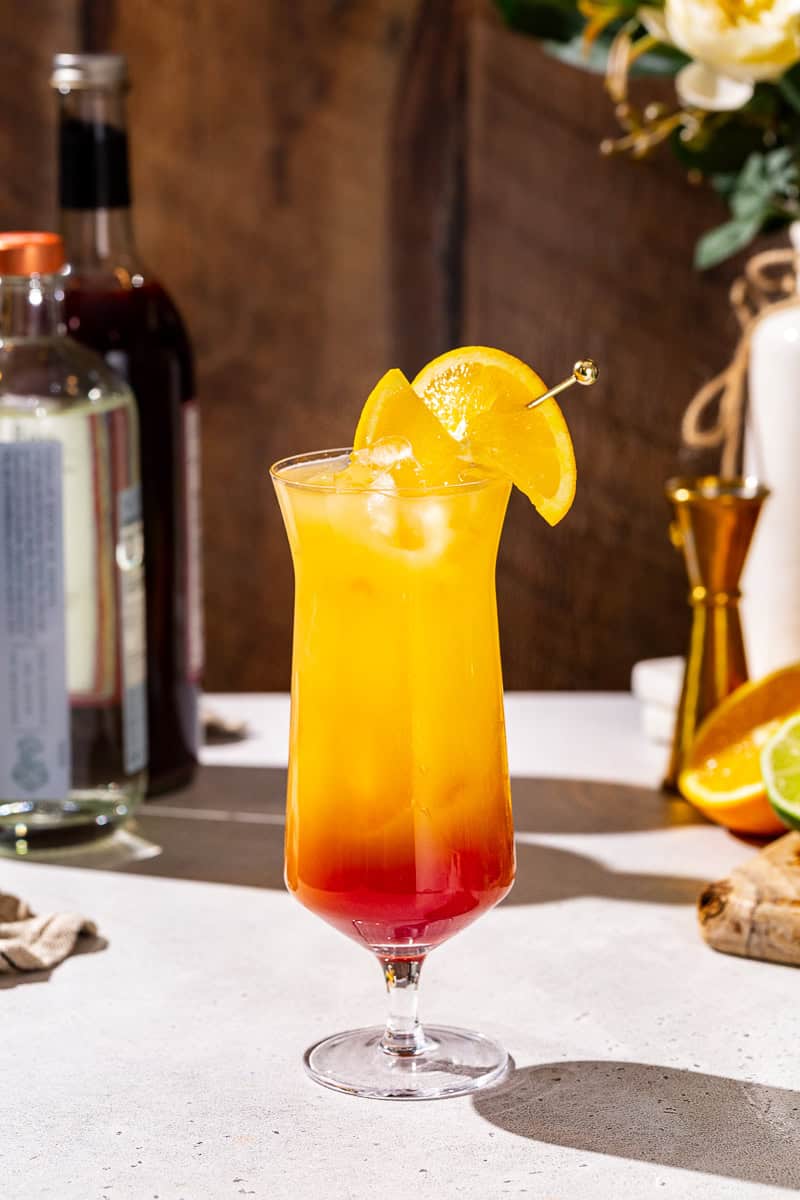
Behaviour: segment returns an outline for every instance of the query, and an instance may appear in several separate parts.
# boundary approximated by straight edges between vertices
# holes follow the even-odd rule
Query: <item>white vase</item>
[[[767,314],[757,322],[752,335],[749,365],[749,401],[744,442],[744,473],[756,476],[772,490],[760,516],[742,578],[743,599],[741,608],[749,674],[753,678],[800,660],[800,294],[796,305]],[[790,233],[793,245],[800,255],[800,222],[791,225]]]

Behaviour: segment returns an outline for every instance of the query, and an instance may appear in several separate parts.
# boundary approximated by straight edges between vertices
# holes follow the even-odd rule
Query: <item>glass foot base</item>
[[[381,1027],[366,1028],[334,1035],[312,1046],[304,1056],[306,1070],[313,1079],[327,1087],[358,1096],[380,1099],[424,1100],[467,1094],[500,1082],[509,1067],[509,1056],[502,1047],[480,1034],[464,1030],[439,1026],[425,1026],[425,1046],[421,1053],[408,1056],[388,1053],[380,1047],[385,1030]]]

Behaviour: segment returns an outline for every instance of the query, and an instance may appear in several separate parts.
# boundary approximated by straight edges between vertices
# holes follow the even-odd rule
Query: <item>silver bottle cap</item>
[[[105,88],[126,88],[128,84],[127,60],[123,55],[113,54],[69,53],[56,53],[53,59],[53,70],[50,82],[53,87],[65,91],[80,89]]]

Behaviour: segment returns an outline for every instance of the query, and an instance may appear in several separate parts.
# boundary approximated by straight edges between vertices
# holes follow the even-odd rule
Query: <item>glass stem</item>
[[[386,984],[389,1002],[386,1026],[380,1047],[384,1052],[400,1056],[411,1056],[421,1054],[426,1048],[426,1040],[417,1016],[419,982],[423,959],[402,959],[380,958]]]

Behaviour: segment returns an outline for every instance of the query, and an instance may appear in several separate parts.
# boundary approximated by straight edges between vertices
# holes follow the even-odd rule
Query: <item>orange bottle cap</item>
[[[63,239],[57,234],[49,232],[0,232],[0,276],[12,275],[21,276],[36,274],[52,274],[58,272],[64,264],[65,258]]]

